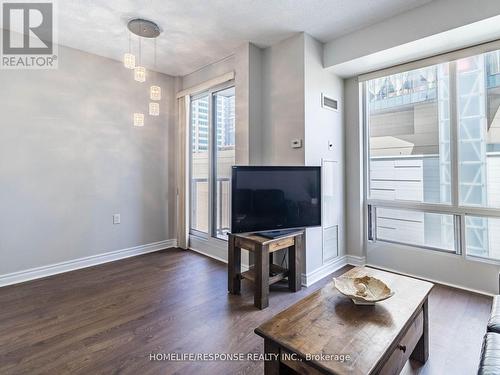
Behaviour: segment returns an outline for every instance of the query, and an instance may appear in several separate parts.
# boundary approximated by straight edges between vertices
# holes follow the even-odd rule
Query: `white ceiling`
[[[261,47],[269,46],[297,32],[304,31],[323,42],[331,40],[339,36],[378,22],[431,1],[427,0],[59,0],[57,6],[59,43],[71,47],[103,56],[120,60],[128,48],[128,37],[126,23],[130,18],[140,17],[156,21],[163,30],[157,41],[157,62],[155,70],[172,75],[184,75],[229,55],[243,42],[250,41]],[[153,69],[153,42],[147,39],[143,44],[143,65]],[[133,47],[137,50],[137,40],[133,40]]]

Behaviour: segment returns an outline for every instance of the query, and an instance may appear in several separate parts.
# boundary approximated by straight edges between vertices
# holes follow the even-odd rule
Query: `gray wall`
[[[364,200],[363,195],[363,158],[361,144],[362,146],[362,129],[360,125],[360,106],[361,102],[359,96],[358,81],[355,77],[344,81],[345,95],[345,158],[346,162],[345,175],[345,181],[346,199],[345,203],[346,221],[346,232],[347,252],[352,255],[359,256],[364,256],[364,211],[363,204]]]
[[[304,121],[305,117],[304,100],[305,79],[304,66],[304,34],[301,33],[265,49],[262,58],[262,106],[261,163],[272,165],[304,165],[305,161],[304,147],[297,149],[292,149],[290,145],[291,140],[295,138],[304,140]]]
[[[174,81],[170,76],[148,72],[147,83],[134,82],[132,71],[127,69],[119,62],[63,47],[59,47],[59,70],[0,70],[0,161],[0,275],[168,239],[175,238],[174,208],[175,204],[174,186],[175,156],[173,152]],[[149,85],[154,82],[162,87],[163,95],[160,106],[161,116],[155,118],[147,115]],[[145,113],[145,127],[132,127],[132,115],[134,111]],[[113,213],[120,213],[122,224],[112,225]]]

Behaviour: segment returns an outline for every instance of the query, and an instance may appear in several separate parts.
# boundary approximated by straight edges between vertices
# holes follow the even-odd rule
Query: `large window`
[[[500,142],[500,50],[368,80],[364,83],[365,103],[367,178],[367,199],[369,207],[369,234],[371,239],[399,243],[484,258],[500,259],[500,245],[494,235],[500,231]]]
[[[190,187],[190,230],[192,234],[223,239],[227,239],[227,234],[230,229],[230,194],[231,168],[235,163],[235,91],[233,86],[225,89],[211,91],[191,98],[190,123],[191,154],[190,165],[191,182]]]

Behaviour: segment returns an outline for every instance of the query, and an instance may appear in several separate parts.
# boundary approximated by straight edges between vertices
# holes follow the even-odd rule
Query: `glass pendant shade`
[[[149,114],[152,116],[159,116],[159,103],[156,103],[152,102],[150,103],[149,104]]]
[[[150,89],[150,99],[156,101],[161,100],[161,87],[157,86],[151,86]]]
[[[124,66],[129,69],[134,69],[135,67],[135,57],[133,54],[129,53],[125,53],[124,56]]]
[[[138,66],[134,68],[134,79],[139,82],[145,82],[146,78],[146,71],[144,67]]]
[[[134,126],[139,127],[145,126],[144,125],[144,114],[142,113],[134,113],[133,118],[133,122]]]

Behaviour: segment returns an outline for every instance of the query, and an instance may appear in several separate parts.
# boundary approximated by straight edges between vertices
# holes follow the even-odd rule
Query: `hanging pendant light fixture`
[[[146,78],[146,70],[145,68],[141,66],[137,66],[134,70],[134,77],[135,81],[142,82],[140,83],[145,82]]]
[[[142,66],[142,38],[147,38],[154,39],[154,65],[156,66],[156,38],[160,35],[161,31],[158,25],[151,21],[138,18],[129,21],[127,26],[130,32],[138,36],[139,38],[139,45],[138,62],[136,66],[135,56],[130,53],[130,38],[129,41],[129,54],[133,56],[134,60],[133,67],[134,71],[134,80],[141,82],[146,82],[146,70],[144,66]],[[161,87],[157,86],[151,86],[149,92],[150,100],[161,100]],[[144,127],[144,113],[133,113],[133,124],[137,127]],[[149,104],[149,116],[159,116],[159,103],[151,102]],[[130,63],[131,57],[125,54],[124,59],[124,66],[129,67],[133,65]]]
[[[135,67],[135,57],[133,54],[129,53],[125,53],[124,56],[124,66],[129,69],[134,69]]]
[[[133,125],[136,127],[143,127],[144,125],[144,114],[142,113],[134,113],[133,116]]]
[[[150,89],[150,99],[156,101],[162,100],[161,99],[161,87],[157,86],[151,86]]]
[[[135,66],[134,73],[134,79],[139,82],[145,82],[146,78],[146,69],[142,65],[142,57],[141,42],[142,38],[155,38],[159,36],[161,32],[159,26],[155,23],[151,21],[143,19],[137,18],[129,21],[127,26],[130,32],[138,36],[139,36],[139,55],[138,57],[139,61],[137,66]]]
[[[125,53],[124,56],[124,66],[129,69],[134,69],[135,67],[135,54],[134,56],[131,52],[131,35],[129,31],[129,46],[128,53]]]
[[[142,53],[141,48],[141,38],[139,38],[139,66],[136,66],[134,70],[134,79],[139,82],[145,82],[146,78],[146,72],[145,68],[141,66]]]
[[[157,101],[161,100],[161,87],[153,85],[153,86],[150,87],[150,99],[153,100]],[[156,55],[157,57],[156,50],[156,38],[154,41],[154,66],[156,69]]]
[[[149,105],[149,115],[154,116],[159,116],[159,111],[160,111],[159,107],[159,103],[154,102],[150,102]]]

